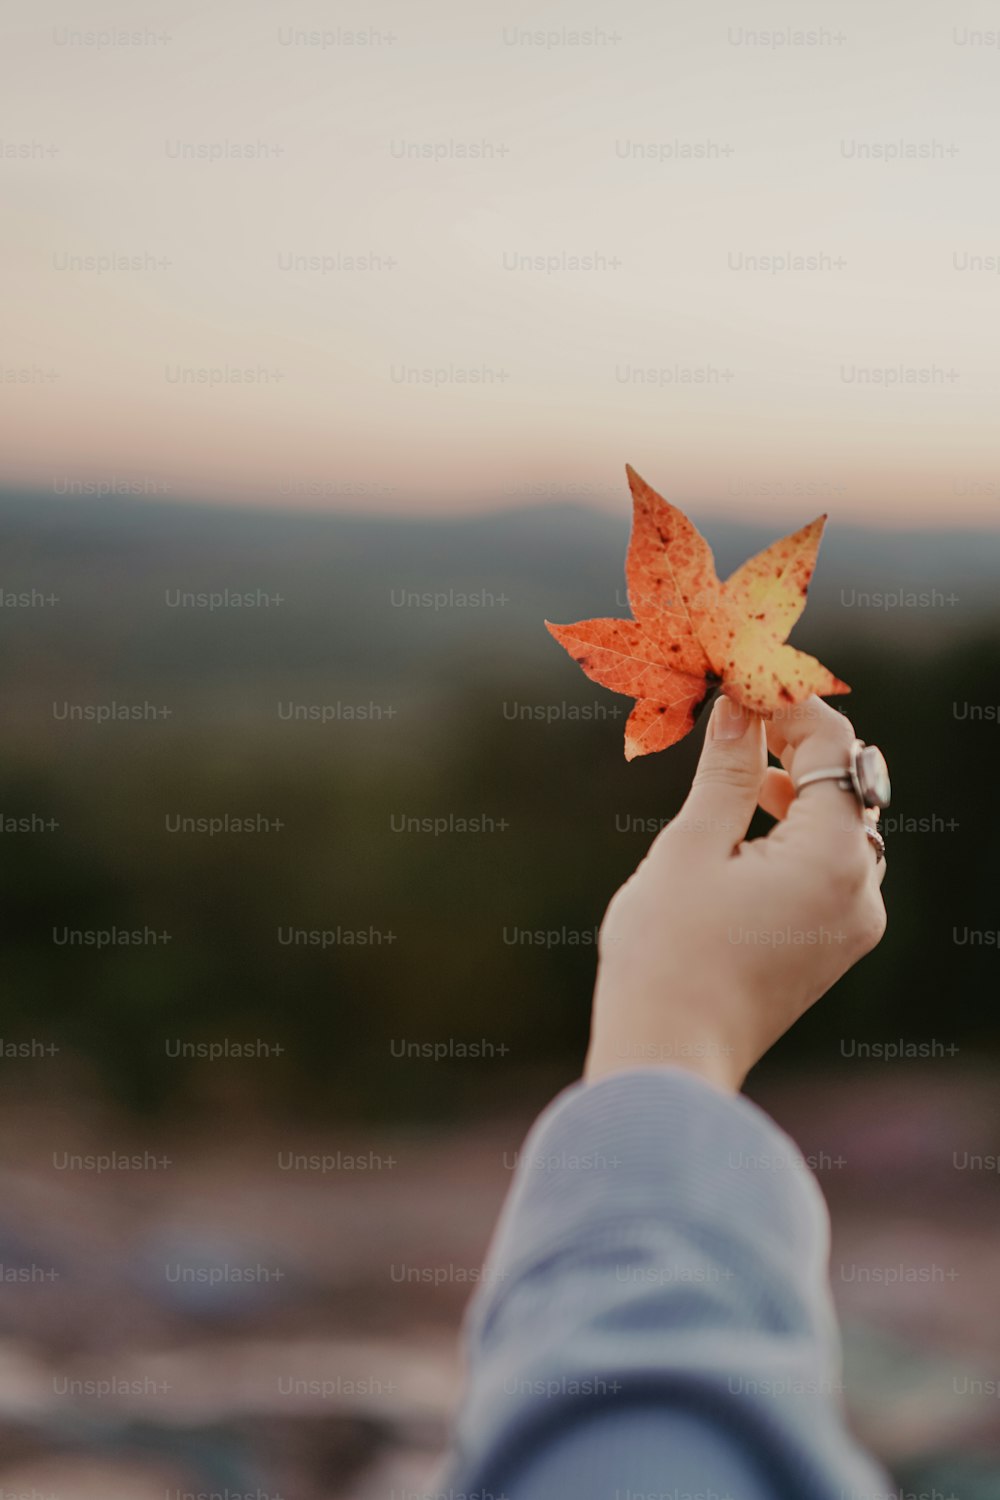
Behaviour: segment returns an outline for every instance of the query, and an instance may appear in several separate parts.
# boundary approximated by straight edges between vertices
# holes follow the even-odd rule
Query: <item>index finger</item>
[[[851,720],[814,695],[801,704],[787,706],[766,723],[768,748],[781,758],[797,787],[803,776],[813,771],[848,772],[851,747],[857,737]],[[783,828],[813,844],[815,853],[822,859],[833,858],[858,864],[862,856],[870,857],[863,827],[862,810],[853,791],[839,787],[835,779],[812,783],[795,796]]]
[[[794,761],[797,773],[802,774],[808,769],[821,769],[818,760],[813,764],[811,758],[813,751],[836,754],[845,743],[849,746],[857,736],[853,724],[845,715],[814,694],[802,703],[788,705],[775,711],[774,715],[765,721],[766,736],[769,751],[785,763],[788,770]]]

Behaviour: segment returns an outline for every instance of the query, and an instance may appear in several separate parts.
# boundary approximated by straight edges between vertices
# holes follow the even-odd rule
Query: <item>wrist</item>
[[[581,1078],[586,1083],[639,1068],[681,1069],[701,1077],[708,1083],[730,1094],[739,1093],[748,1069],[741,1066],[736,1056],[736,1050],[731,1044],[711,1039],[699,1039],[639,1042],[620,1037],[601,1041],[592,1039],[584,1062]]]

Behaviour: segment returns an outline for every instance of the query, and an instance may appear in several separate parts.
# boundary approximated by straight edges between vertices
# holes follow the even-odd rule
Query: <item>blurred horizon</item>
[[[570,521],[577,515],[620,524],[627,542],[633,507],[623,464],[619,488],[551,481],[523,482],[507,491],[485,490],[475,496],[476,505],[460,509],[408,502],[395,486],[383,486],[362,479],[308,483],[282,493],[265,492],[255,497],[236,487],[229,492],[174,491],[156,481],[119,474],[62,476],[45,485],[0,475],[0,508],[9,509],[37,503],[51,507],[86,503],[161,514],[201,512],[207,514],[261,516],[292,521],[328,518],[348,524],[456,524],[539,518]],[[823,546],[835,530],[890,536],[953,536],[959,538],[992,538],[1000,532],[1000,506],[964,515],[945,505],[934,515],[887,517],[869,509],[858,514],[841,505],[841,496],[817,481],[762,481],[759,495],[744,490],[742,499],[721,494],[691,503],[674,486],[641,471],[643,477],[668,500],[686,513],[711,542],[710,529],[732,530],[774,539],[821,515],[828,517]],[[1000,501],[1000,478],[994,492],[984,485],[967,491],[984,500],[991,493]],[[764,498],[776,508],[754,513],[751,501]]]

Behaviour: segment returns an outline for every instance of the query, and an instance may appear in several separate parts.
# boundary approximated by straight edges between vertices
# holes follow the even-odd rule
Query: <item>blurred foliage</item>
[[[6,819],[40,814],[59,823],[56,832],[6,833],[0,878],[7,927],[2,1031],[7,1042],[34,1035],[90,1060],[104,1085],[136,1108],[191,1102],[226,1076],[261,1107],[301,1106],[392,1114],[431,1111],[508,1089],[518,1070],[548,1064],[570,1077],[583,1052],[594,963],[593,945],[512,943],[513,929],[583,933],[599,922],[608,897],[644,853],[654,822],[676,812],[693,768],[702,731],[670,753],[627,765],[620,752],[625,702],[599,692],[567,669],[532,681],[495,663],[454,678],[450,702],[381,722],[276,724],[184,733],[159,724],[63,725],[46,755],[8,746],[0,763],[0,806]],[[984,665],[995,659],[995,639],[985,638],[952,648],[911,673],[897,652],[827,653],[855,689],[849,708],[859,727],[885,749],[895,778],[892,818],[930,821],[889,831],[888,933],[881,947],[802,1022],[780,1048],[781,1065],[836,1062],[843,1038],[878,1041],[935,1037],[968,1051],[1000,1045],[996,1006],[997,946],[954,942],[953,929],[995,930],[999,851],[988,817],[1000,726],[955,719],[952,701],[983,702]],[[281,1042],[283,1056],[209,1063],[167,1057],[167,1039],[214,1040]],[[215,836],[169,833],[164,818],[174,814],[280,817],[282,831]],[[400,1062],[391,1043],[491,1040],[511,1050],[495,1059]],[[56,944],[52,933],[63,928],[167,930],[170,943],[97,950]],[[429,834],[392,831],[391,818],[483,815],[510,824],[493,832]],[[544,722],[504,718],[504,703],[619,707],[617,719]],[[369,946],[289,947],[278,942],[279,927],[395,934]]]
[[[505,609],[396,610],[386,591],[430,578],[436,531],[410,526],[406,544],[425,548],[419,560],[364,548],[357,525],[331,547],[319,522],[303,517],[297,539],[274,518],[115,515],[98,523],[64,509],[36,527],[25,509],[4,580],[7,587],[54,586],[59,608],[3,612],[5,729],[0,756],[0,815],[56,819],[54,832],[4,832],[0,877],[6,936],[1,1035],[58,1045],[58,1057],[9,1062],[7,1081],[83,1067],[99,1087],[136,1110],[189,1109],[221,1100],[301,1113],[429,1115],[486,1107],[544,1075],[546,1087],[573,1077],[584,1054],[595,947],[511,943],[511,930],[593,932],[611,894],[645,852],[657,821],[675,814],[691,776],[703,730],[666,754],[626,764],[621,746],[628,701],[590,685],[544,635],[540,616],[574,618],[591,578],[619,579],[622,537],[609,524],[577,570],[558,538],[517,551],[517,524],[506,527],[502,567],[477,522],[451,542],[445,572],[456,588],[507,587],[515,602]],[[863,736],[886,750],[895,789],[889,824],[888,933],[880,948],[794,1029],[767,1067],[836,1066],[843,1043],[935,1039],[969,1053],[1000,1047],[996,1006],[999,846],[991,824],[998,739],[997,617],[981,605],[936,640],[925,610],[880,617],[867,634],[829,600],[794,636],[855,687],[843,703]],[[281,588],[290,597],[281,611],[165,611],[163,587]],[[169,702],[170,718],[96,725],[58,719],[53,702]],[[170,943],[99,950],[56,944],[54,931],[148,928],[172,934]],[[213,836],[167,832],[166,816],[280,818],[281,832]],[[212,1062],[168,1056],[170,1042],[280,1043],[282,1056]],[[392,718],[285,722],[277,701],[391,706]],[[392,817],[477,817],[507,820],[506,830],[438,835],[393,832]],[[449,1041],[505,1046],[499,1057],[437,1061],[393,1057],[393,1044]],[[394,933],[372,945],[282,946],[278,928]],[[558,706],[556,721],[510,715]],[[968,928],[993,937],[978,944],[953,940]],[[960,717],[970,703],[993,717]]]

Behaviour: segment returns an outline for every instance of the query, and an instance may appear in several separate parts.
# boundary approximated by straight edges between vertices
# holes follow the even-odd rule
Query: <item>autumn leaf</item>
[[[784,643],[804,608],[826,515],[770,546],[737,569],[724,583],[718,579],[711,547],[684,513],[662,498],[626,464],[633,501],[633,524],[626,562],[626,580],[633,619],[604,618],[547,627],[593,681],[637,700],[625,728],[626,759],[665,749],[688,734],[708,693],[716,687],[765,718],[812,695],[846,694],[851,689],[813,658]]]

